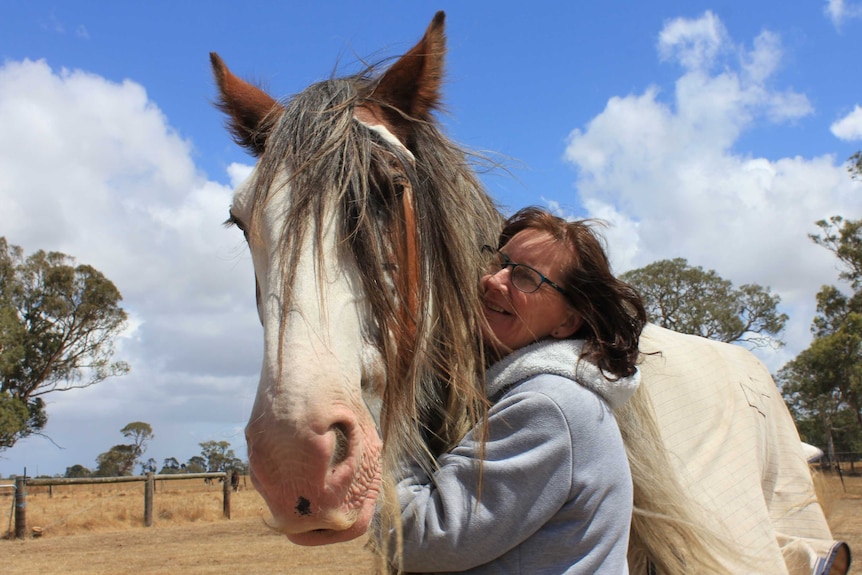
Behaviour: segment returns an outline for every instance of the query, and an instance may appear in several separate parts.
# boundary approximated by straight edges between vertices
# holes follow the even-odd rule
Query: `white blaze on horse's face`
[[[264,358],[257,395],[246,431],[252,480],[273,513],[277,528],[296,543],[310,545],[331,543],[355,538],[365,532],[373,515],[380,478],[379,466],[381,445],[375,423],[363,401],[360,382],[375,359],[374,347],[362,340],[364,331],[360,318],[361,304],[356,295],[362,293],[353,260],[340,258],[336,248],[336,217],[327,217],[321,245],[317,245],[312,232],[303,243],[297,267],[284,271],[279,246],[284,212],[290,201],[288,185],[275,185],[258,224],[259,237],[250,241],[258,287],[258,307],[264,330]],[[242,226],[251,220],[255,172],[236,192],[230,215]],[[291,282],[291,306],[283,310],[284,281]],[[315,250],[320,250],[323,256],[319,261]]]

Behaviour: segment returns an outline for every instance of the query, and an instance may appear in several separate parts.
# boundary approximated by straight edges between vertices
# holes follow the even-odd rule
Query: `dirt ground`
[[[362,540],[333,546],[310,548],[296,546],[269,530],[261,517],[242,517],[229,520],[220,518],[181,524],[157,524],[153,527],[77,533],[20,540],[0,540],[0,570],[5,575],[83,575],[164,574],[203,575],[239,572],[246,574],[337,575],[366,575],[372,572],[372,560]],[[851,573],[862,574],[862,477],[845,477],[844,486],[836,476],[824,479],[825,506],[834,537],[848,542],[856,557]]]
[[[0,541],[0,564],[5,575],[95,575],[122,574],[173,575],[179,573],[186,575],[223,575],[227,573],[305,575],[367,575],[372,572],[372,560],[362,541],[323,547],[310,548],[294,546],[282,535],[272,532],[260,520],[242,519],[166,527],[155,527],[104,533],[70,535],[54,538],[45,537],[20,541]]]
[[[845,541],[849,544],[853,558],[850,573],[855,574],[862,574],[862,477],[845,476],[843,482],[836,475],[825,477],[825,498],[821,496],[833,536],[837,540]]]

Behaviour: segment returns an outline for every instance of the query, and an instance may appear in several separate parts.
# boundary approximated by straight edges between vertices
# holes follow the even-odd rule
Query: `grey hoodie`
[[[628,574],[626,555],[632,508],[632,483],[624,447],[611,408],[627,401],[639,384],[640,374],[614,381],[606,379],[597,367],[579,358],[583,342],[568,340],[544,340],[510,354],[487,370],[487,394],[495,402],[489,413],[488,436],[483,459],[482,489],[478,493],[480,445],[471,432],[452,451],[439,457],[438,468],[431,477],[414,465],[398,485],[404,536],[403,568],[409,572],[468,572],[474,574]]]

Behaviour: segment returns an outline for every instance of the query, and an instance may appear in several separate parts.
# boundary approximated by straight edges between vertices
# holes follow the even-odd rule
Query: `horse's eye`
[[[230,213],[229,218],[223,224],[228,227],[234,226],[238,228],[242,232],[244,236],[246,241],[248,241],[248,232],[245,226],[241,220],[236,217],[233,213]]]
[[[241,231],[245,231],[243,223],[232,213],[230,213],[229,216],[223,225],[227,227],[235,226],[239,228]]]
[[[397,195],[402,195],[409,183],[407,179],[404,175],[398,174],[392,178],[392,184],[393,192]]]

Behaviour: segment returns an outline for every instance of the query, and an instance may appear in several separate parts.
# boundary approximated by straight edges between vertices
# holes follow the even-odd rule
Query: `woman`
[[[612,410],[624,404],[636,389],[640,379],[636,366],[639,336],[646,319],[641,299],[632,288],[612,276],[603,246],[587,222],[568,222],[533,207],[516,212],[505,224],[498,248],[484,247],[489,257],[488,273],[481,280],[482,304],[488,327],[483,337],[495,361],[486,371],[486,388],[491,405],[484,433],[472,431],[453,450],[440,456],[431,476],[414,464],[398,484],[403,540],[402,569],[409,572],[628,574],[626,556],[632,511],[632,482],[625,450]]]

